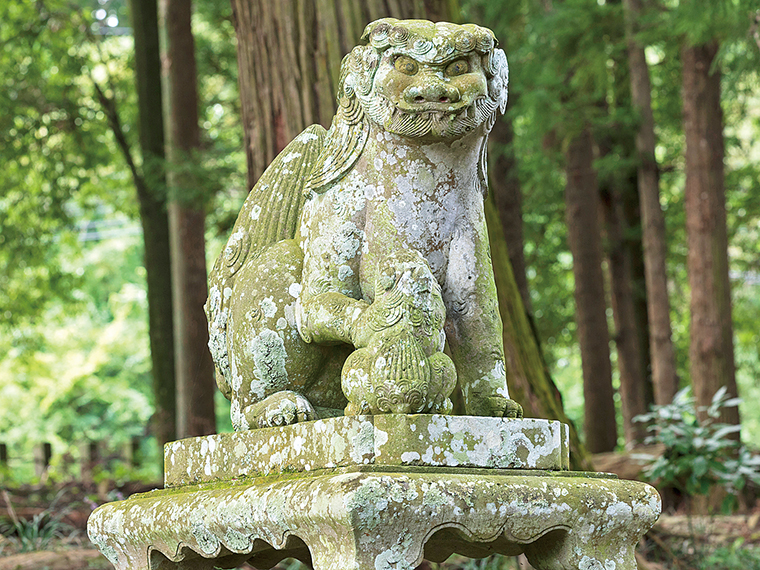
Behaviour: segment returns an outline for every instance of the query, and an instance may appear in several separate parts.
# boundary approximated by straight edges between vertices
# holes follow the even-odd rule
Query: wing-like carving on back
[[[298,220],[305,200],[304,187],[322,149],[326,130],[319,125],[312,125],[295,138],[274,160],[254,186],[244,204],[223,252],[218,258],[210,275],[210,286],[217,285],[221,290],[232,285],[232,278],[244,263],[256,256],[267,246],[284,239],[290,239],[295,236]]]
[[[363,151],[369,134],[369,126],[357,98],[339,97],[337,113],[327,134],[322,151],[308,180],[303,191],[308,196],[310,192],[322,193],[328,189],[332,183],[344,176],[354,165]]]

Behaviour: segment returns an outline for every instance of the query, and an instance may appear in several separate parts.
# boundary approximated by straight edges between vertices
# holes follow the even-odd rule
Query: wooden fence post
[[[34,464],[36,476],[42,478],[45,474],[50,464],[50,460],[52,456],[52,445],[48,442],[37,444],[34,448]]]
[[[94,467],[98,464],[100,459],[99,446],[97,442],[88,441],[80,445],[80,473],[81,479],[84,484],[91,484],[93,481],[93,473]]]
[[[134,469],[139,467],[142,461],[140,448],[141,448],[141,437],[133,437],[125,447],[122,456],[125,463],[129,468]]]

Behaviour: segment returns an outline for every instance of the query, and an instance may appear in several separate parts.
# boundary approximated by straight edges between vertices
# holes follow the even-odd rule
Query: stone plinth
[[[90,538],[119,570],[234,568],[246,560],[258,568],[269,568],[284,557],[295,557],[319,570],[381,570],[414,568],[424,558],[443,562],[452,552],[479,558],[495,553],[514,555],[524,552],[537,570],[635,570],[634,546],[660,515],[660,499],[655,489],[642,483],[567,471],[565,432],[556,422],[419,415],[336,418],[282,428],[183,440],[166,446],[167,488],[97,508],[87,524]],[[513,469],[509,466],[545,465],[541,468]],[[218,463],[231,473],[225,481],[223,475]]]
[[[559,422],[539,419],[510,419],[460,416],[387,414],[389,415],[338,417],[280,427],[221,434],[172,442],[165,448],[165,483],[167,487],[287,472],[310,472],[339,467],[374,466],[397,467],[421,466],[432,467],[478,467],[482,468],[560,470],[569,468],[568,427]]]

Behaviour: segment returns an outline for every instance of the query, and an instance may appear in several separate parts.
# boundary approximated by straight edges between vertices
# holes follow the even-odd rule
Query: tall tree
[[[213,364],[208,347],[207,325],[203,308],[207,295],[207,280],[205,250],[205,217],[203,196],[199,192],[197,172],[193,167],[193,154],[200,150],[200,133],[198,119],[198,98],[194,40],[191,27],[191,0],[163,0],[162,7],[166,36],[164,67],[166,89],[168,182],[170,196],[169,215],[171,238],[171,264],[173,288],[177,391],[177,436],[184,437],[215,433]]]
[[[656,141],[651,101],[651,82],[644,49],[637,37],[642,10],[641,0],[624,0],[624,13],[630,75],[632,105],[639,114],[640,120],[636,137],[636,145],[639,161],[637,178],[640,198],[644,252],[651,361],[655,403],[661,405],[669,404],[678,389],[675,356],[671,335],[670,306],[667,286],[666,253],[667,246],[664,217],[660,202],[658,167],[655,156]]]
[[[636,314],[636,297],[631,246],[625,235],[632,232],[625,211],[623,198],[620,193],[630,189],[601,185],[601,208],[604,230],[609,271],[610,294],[615,330],[614,339],[616,347],[620,384],[619,390],[623,420],[623,427],[626,444],[634,444],[642,442],[646,434],[646,425],[633,421],[636,416],[647,412],[649,403],[647,396],[647,377],[645,373],[645,361],[642,355],[642,336],[639,330],[640,323]],[[635,181],[633,191],[636,192]]]
[[[576,317],[583,372],[584,398],[584,430],[587,448],[593,453],[612,451],[617,444],[617,428],[613,395],[609,346],[609,334],[606,313],[606,299],[602,269],[602,250],[600,228],[598,218],[599,203],[597,174],[593,167],[594,151],[593,139],[590,129],[587,124],[580,133],[573,137],[568,144],[566,170],[567,176],[565,196],[569,246],[573,256],[573,272],[575,280]]]
[[[597,136],[600,161],[599,174],[601,205],[601,218],[609,278],[610,297],[615,331],[613,336],[616,348],[623,432],[627,446],[643,442],[646,435],[646,425],[633,421],[636,416],[646,413],[652,401],[650,377],[647,373],[649,363],[647,326],[636,313],[643,308],[643,316],[646,317],[646,290],[644,281],[641,236],[641,220],[638,205],[635,130],[630,128],[631,104],[628,61],[624,50],[613,48],[609,66],[610,86],[607,98],[597,106],[604,114],[604,126],[598,129]],[[620,17],[610,18],[611,29],[620,31],[610,36],[619,36],[623,29],[622,11],[615,11]]]
[[[522,212],[522,191],[518,177],[513,145],[514,135],[511,118],[506,116],[496,121],[489,139],[490,176],[489,185],[496,205],[507,246],[513,274],[525,308],[530,314],[531,306],[524,251]],[[512,105],[515,97],[511,97]]]
[[[714,65],[719,46],[714,42],[684,46],[682,50],[683,78],[683,116],[686,145],[685,160],[686,164],[685,201],[688,242],[688,269],[691,292],[690,367],[695,395],[699,406],[708,406],[717,390],[725,386],[730,396],[737,396],[731,309],[731,298],[728,268],[728,244],[725,203],[723,117],[721,105],[721,74],[719,68]],[[739,425],[738,407],[723,408],[721,421]]]
[[[328,127],[335,111],[335,95],[341,59],[358,41],[366,24],[381,17],[413,18],[458,21],[458,10],[450,0],[416,1],[405,3],[379,3],[366,0],[310,3],[269,3],[264,0],[232,0],[238,44],[240,86],[248,165],[249,186],[253,185],[273,157],[294,137],[313,121]],[[561,399],[548,374],[511,271],[502,232],[492,233],[499,224],[494,205],[488,201],[486,205],[502,319],[505,325],[505,345],[510,388],[528,415],[538,415],[568,422],[561,405]],[[575,468],[589,469],[588,455],[572,427],[571,460]],[[287,69],[289,73],[273,73],[279,69]]]
[[[130,8],[135,49],[135,78],[137,87],[140,146],[142,153],[142,174],[133,168],[133,173],[140,209],[145,255],[152,371],[156,411],[153,420],[153,430],[161,445],[176,438],[176,404],[174,347],[169,229],[164,169],[164,133],[159,42],[158,10],[156,0],[130,0]]]

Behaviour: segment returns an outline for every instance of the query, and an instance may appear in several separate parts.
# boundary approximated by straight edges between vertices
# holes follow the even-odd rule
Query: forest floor
[[[85,488],[81,485],[73,483],[54,487],[31,486],[0,490],[0,570],[108,570],[112,567],[87,539],[86,520],[97,505],[151,489],[160,485],[129,484],[118,488]],[[664,514],[640,544],[637,555],[640,570],[760,570],[760,507],[746,513],[727,516],[690,516],[686,513]],[[472,560],[454,555],[442,564],[423,563],[419,570],[527,570],[531,568],[524,559],[495,556],[481,560]],[[294,560],[285,560],[278,565],[277,570],[297,570],[305,568]]]

